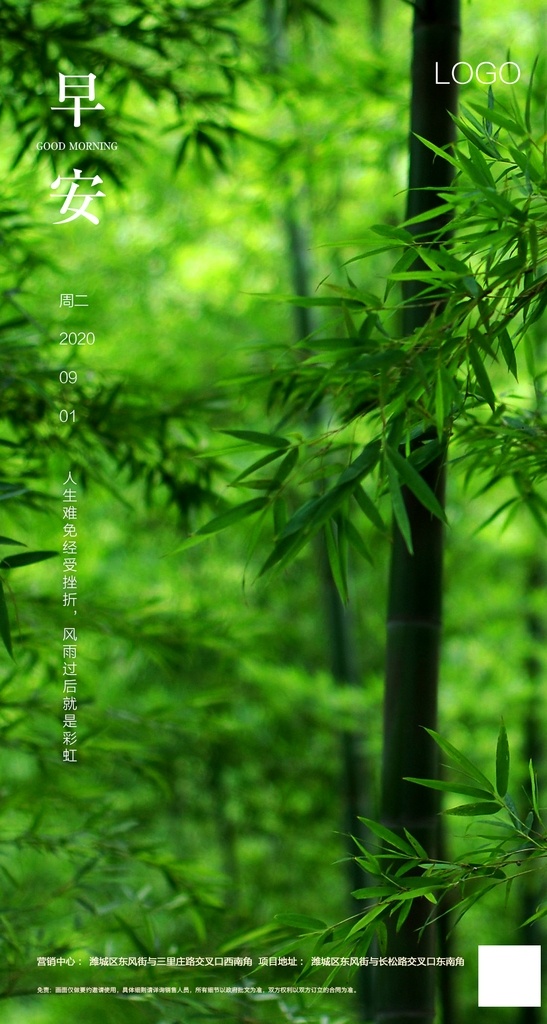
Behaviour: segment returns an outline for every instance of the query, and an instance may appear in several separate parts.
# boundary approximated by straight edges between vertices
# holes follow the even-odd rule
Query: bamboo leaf
[[[384,533],[386,528],[382,518],[375,504],[360,484],[353,493],[354,498],[365,515],[370,521],[375,526]]]
[[[533,93],[533,87],[534,79],[540,54],[537,54],[533,62],[526,96],[525,113],[525,123],[528,133],[532,133],[531,110],[531,105]]]
[[[300,308],[325,307],[341,307],[341,297],[324,297],[296,296],[292,294],[269,294],[260,296],[269,301],[275,300],[279,302],[292,304]],[[376,306],[379,301],[375,298],[374,303],[368,303],[363,300],[354,298],[350,294],[346,296],[345,301],[350,309],[361,309],[368,304]],[[367,293],[366,300],[370,299]],[[353,262],[350,259],[348,263]]]
[[[525,821],[524,826],[524,831],[527,836],[529,836],[534,822],[535,814],[532,809],[528,814]]]
[[[414,851],[408,842],[396,833],[379,823],[367,818],[359,816],[359,820],[365,824],[377,837],[382,839],[389,844],[407,855],[414,857]]]
[[[479,114],[485,118],[485,120],[490,121],[499,126],[518,135],[525,135],[526,131],[524,125],[520,125],[514,120],[500,111],[498,107],[489,108],[479,104],[470,103],[470,106]]]
[[[273,516],[275,537],[278,538],[287,524],[287,504],[284,498],[280,497],[275,500],[273,507]]]
[[[331,490],[320,496],[309,500],[294,514],[287,524],[279,541],[287,540],[292,534],[303,534],[305,539],[309,538],[317,532],[338,510],[347,497],[350,489],[350,485],[340,486],[339,481]]]
[[[532,760],[530,759],[528,767],[531,784],[531,791],[532,807],[537,818],[541,821],[539,810],[539,797],[537,779]]]
[[[268,501],[267,496],[262,497],[250,500],[232,508],[211,520],[197,531],[196,536],[208,535],[222,530],[238,522],[264,508]]]
[[[443,217],[452,213],[454,208],[452,203],[444,203],[429,210],[428,209],[404,222],[405,226],[410,226],[429,221],[433,218]],[[442,151],[436,150],[443,158],[447,155]],[[433,144],[429,144],[425,139],[420,139],[431,148]]]
[[[357,899],[374,899],[398,893],[398,887],[393,884],[391,885],[366,887],[353,891],[351,895]]]
[[[464,755],[450,743],[433,730],[426,727],[426,731],[438,745],[443,752],[453,759],[455,763],[463,773],[469,776],[483,788],[493,795],[495,795],[495,791],[494,787],[482,772]]]
[[[488,188],[495,190],[495,181],[488,165],[481,151],[477,147],[471,146],[469,148],[469,156],[476,170],[482,181],[486,186]]]
[[[436,790],[447,793],[460,795],[473,796],[482,799],[490,799],[491,793],[487,790],[457,782],[448,782],[437,780],[424,779],[411,777],[405,777],[405,781],[411,782]]]
[[[459,170],[459,165],[456,159],[444,150],[440,148],[427,139],[416,133],[415,132],[417,138],[429,149],[442,159],[447,161]],[[430,214],[430,216],[436,212],[434,209]]]
[[[298,553],[307,542],[308,538],[305,533],[299,533],[285,538],[281,537],[276,543],[273,550],[264,563],[259,571],[258,578],[263,576],[276,566],[282,567],[295,558]]]
[[[387,224],[379,224],[371,226],[371,231],[381,236],[391,238],[403,243],[412,245],[414,242],[414,236],[403,228]]]
[[[5,598],[4,590],[2,582],[0,580],[0,635],[7,651],[11,658],[13,659],[13,652],[9,619],[9,615]]]
[[[34,552],[27,552],[5,557],[0,562],[0,569],[11,569],[32,564],[57,556],[58,551],[36,551]]]
[[[325,525],[325,534],[326,546],[329,563],[334,581],[339,594],[344,603],[347,603],[348,599],[346,572],[342,557],[342,552],[334,534],[334,527],[332,522],[328,521]]]
[[[469,356],[475,375],[478,384],[485,398],[493,412],[495,412],[496,404],[496,398],[481,356],[477,345],[474,341],[470,341],[469,346]]]
[[[420,858],[428,859],[428,855],[427,852],[414,836],[405,828],[404,829],[405,834],[410,844],[414,849]]]
[[[433,890],[447,889],[445,883],[429,885],[423,884],[423,878],[420,885],[417,884],[415,887],[408,891],[398,892],[398,899],[402,901],[408,900],[412,900],[420,896],[424,896],[427,898],[433,894]],[[437,902],[434,898],[431,902]]]
[[[529,925],[541,919],[547,915],[547,902],[541,906],[537,908],[536,912],[531,916],[526,919],[521,926],[522,927]]]
[[[515,351],[509,334],[506,328],[504,326],[499,332],[499,345],[508,369],[518,381],[517,370],[517,364]]]
[[[274,919],[281,925],[307,932],[322,931],[328,927],[322,920],[298,914],[277,914]]]
[[[511,796],[507,792],[504,798],[504,802],[507,809],[511,818],[512,823],[514,828],[518,830],[522,824],[519,817],[517,808]]]
[[[289,447],[290,441],[283,437],[255,431],[241,430],[224,430],[220,432],[226,434],[240,440],[246,441],[268,448],[272,448],[276,449]]]
[[[422,281],[430,284],[432,288],[436,287],[439,283],[447,283],[460,280],[460,274],[455,272],[441,270],[431,271],[412,270],[408,272],[393,272],[388,275],[389,281]]]
[[[448,809],[445,813],[458,816],[477,816],[485,814],[494,814],[500,811],[500,807],[498,803],[491,801],[480,802],[467,804]]]
[[[284,457],[275,474],[275,479],[278,483],[282,483],[290,474],[297,464],[299,457],[299,447],[292,447]]]
[[[402,494],[398,475],[390,460],[386,459],[386,468],[391,498],[394,517],[410,554],[413,554],[413,549],[410,524]]]
[[[280,448],[270,452],[256,461],[240,473],[232,482],[232,487],[259,469],[282,457],[283,455],[283,449]]]
[[[466,897],[458,902],[453,906],[452,910],[456,911],[462,908],[452,927],[455,928],[459,922],[475,903],[482,899],[491,891],[497,887],[497,882],[488,882],[480,887],[478,892],[475,892],[472,896]]]
[[[344,519],[346,535],[349,542],[361,556],[364,559],[370,564],[373,565],[373,560],[370,552],[359,532],[350,520]]]
[[[434,515],[446,524],[446,515],[436,496],[420,474],[414,468],[409,460],[402,457],[398,452],[386,445],[386,452],[388,458],[396,470],[401,480],[415,495],[421,503]]]
[[[366,476],[372,472],[379,460],[381,451],[381,447],[379,442],[372,442],[366,446],[363,451],[341,474],[337,482],[337,487],[341,487],[353,481],[361,480]]]
[[[502,721],[498,737],[496,752],[496,788],[499,796],[502,798],[506,795],[508,785],[510,761],[510,754],[506,729]]]
[[[513,882],[515,876],[508,878],[505,886],[505,890],[504,909],[507,913],[508,904]]]
[[[348,939],[359,932],[365,929],[377,918],[381,915],[386,914],[390,908],[390,903],[381,903],[370,909],[351,929],[347,936]]]
[[[403,889],[413,893],[422,895],[426,892],[431,892],[446,888],[446,881],[436,881],[430,880],[422,874],[413,876],[405,876],[401,881],[401,885]]]
[[[378,920],[375,925],[374,930],[379,951],[381,956],[385,956],[387,952],[388,938],[387,927],[384,921]]]
[[[362,856],[357,857],[356,859],[360,866],[370,874],[378,876],[382,876],[382,870],[380,866],[379,860],[368,851],[361,841],[354,836],[351,837],[361,852]]]
[[[342,312],[347,334],[348,338],[353,339],[357,337],[357,330],[350,313],[348,308],[345,302],[342,302]]]
[[[193,534],[185,539],[175,550],[172,554],[176,554],[190,549],[202,543],[207,540],[207,534]]]
[[[219,947],[219,953],[223,954],[250,944],[254,943],[258,940],[262,940],[270,937],[281,929],[276,925],[271,922],[265,925],[246,931],[237,933]]]
[[[269,516],[269,509],[267,505],[249,526],[246,536],[246,566],[249,564],[262,537],[265,522]]]
[[[486,323],[484,333],[478,329],[473,327],[470,332],[472,338],[479,348],[494,361],[496,361],[496,356],[489,339],[487,335],[488,329],[489,331],[488,323]]]
[[[399,932],[407,918],[410,912],[412,905],[411,901],[404,901],[401,906],[401,908],[397,919],[396,926],[396,932]]]
[[[442,372],[442,367],[440,367],[437,373],[435,389],[435,416],[438,438],[442,439],[444,431],[446,414],[444,380]]]
[[[362,869],[373,876],[382,877],[383,873],[378,860],[370,855],[365,856],[360,856],[356,857],[356,861]]]
[[[461,118],[453,117],[454,122],[462,133],[474,147],[479,149],[484,153],[491,158],[499,156],[497,148],[491,139],[485,139],[484,136],[475,131]],[[469,115],[469,119],[472,123],[477,124],[476,120],[473,115]],[[482,130],[479,124],[479,130]]]

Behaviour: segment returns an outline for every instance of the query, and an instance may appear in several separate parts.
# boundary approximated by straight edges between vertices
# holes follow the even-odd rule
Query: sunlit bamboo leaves
[[[510,757],[508,739],[506,729],[502,722],[498,738],[496,754],[496,788],[499,796],[502,798],[506,795],[509,779]]]
[[[9,655],[13,658],[13,651],[11,637],[11,633],[8,609],[5,596],[4,588],[2,583],[0,580],[0,636]]]
[[[400,225],[374,225],[369,247],[348,261],[371,259],[381,252],[394,254],[384,300],[349,281],[350,287],[329,286],[330,295],[276,297],[296,304],[340,310],[339,327],[307,338],[288,354],[271,386],[271,411],[281,410],[284,425],[306,408],[327,402],[336,423],[355,424],[369,437],[364,452],[379,444],[384,456],[362,474],[359,454],[333,482],[330,460],[325,460],[325,491],[289,511],[312,477],[320,477],[321,469],[308,471],[320,443],[330,444],[329,434],[295,443],[279,433],[249,430],[231,431],[233,437],[275,450],[289,449],[279,472],[268,478],[254,477],[270,461],[267,454],[236,474],[233,483],[263,490],[271,507],[274,547],[262,570],[287,565],[316,533],[341,512],[342,505],[352,494],[371,525],[384,529],[379,496],[389,495],[394,517],[410,551],[413,544],[401,490],[406,486],[433,515],[445,519],[437,498],[424,483],[408,442],[415,433],[434,427],[440,443],[453,433],[457,462],[483,475],[492,466],[491,477],[527,480],[516,503],[505,506],[515,514],[525,504],[543,530],[544,519],[538,482],[547,475],[543,421],[538,422],[538,444],[527,442],[518,429],[511,431],[511,403],[502,369],[515,380],[531,375],[540,391],[544,385],[529,329],[543,316],[547,303],[547,290],[541,269],[547,257],[545,198],[547,194],[547,165],[541,163],[528,112],[522,113],[513,98],[506,109],[490,91],[488,105],[474,104],[455,119],[463,140],[448,152],[425,139],[420,140],[441,160],[448,161],[456,172],[455,185],[443,192],[441,205]],[[396,283],[421,281],[421,301],[431,306],[431,317],[408,337],[396,337],[394,315],[405,305],[396,295]],[[354,532],[363,530],[351,507],[344,514],[350,528],[329,527],[328,546],[341,581],[338,534],[346,536],[355,552],[359,549]],[[451,216],[454,231],[441,245],[434,232],[420,236],[420,223]],[[206,531],[215,532],[262,506],[243,503],[241,513],[223,512]],[[288,518],[282,527],[274,493],[281,481],[284,487],[283,506]],[[360,488],[360,481],[372,472],[375,476],[374,498]],[[398,444],[391,439],[393,422],[402,422]],[[439,309],[437,296],[443,294],[443,306]]]
[[[523,821],[507,794],[509,775],[509,746],[505,727],[502,722],[497,739],[495,762],[495,786],[468,757],[437,733],[427,730],[440,748],[449,758],[457,774],[471,780],[408,779],[414,783],[436,789],[443,793],[476,797],[474,801],[447,809],[447,813],[476,819],[478,845],[471,842],[468,851],[456,861],[430,859],[424,847],[405,828],[404,836],[369,818],[360,818],[374,838],[366,842],[355,840],[359,850],[357,860],[372,882],[353,892],[354,897],[369,904],[348,929],[346,921],[322,933],[336,940],[336,948],[347,955],[355,952],[356,938],[364,934],[369,942],[380,924],[397,914],[397,928],[401,927],[414,899],[426,897],[438,910],[429,920],[443,914],[443,898],[450,894],[451,906],[458,921],[474,905],[499,886],[506,887],[508,895],[513,881],[523,871],[530,870],[530,862],[547,856],[547,844],[543,831],[533,831],[534,819],[540,823],[536,775],[530,764],[532,810]],[[507,820],[496,822],[500,829],[485,833],[481,818],[486,815],[487,823],[496,813],[505,813]],[[547,905],[543,904],[524,924],[529,924],[547,914]]]

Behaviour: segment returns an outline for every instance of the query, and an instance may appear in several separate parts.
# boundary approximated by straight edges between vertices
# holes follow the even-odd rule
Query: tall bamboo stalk
[[[410,555],[398,528],[394,526],[388,601],[386,673],[382,783],[382,814],[385,824],[396,830],[408,829],[433,854],[436,846],[438,801],[435,792],[403,781],[404,776],[433,777],[437,775],[436,749],[422,727],[436,727],[442,603],[443,526],[406,490],[404,497],[412,534],[414,554]],[[410,160],[407,214],[410,218],[433,209],[440,202],[438,193],[451,183],[451,168],[448,162],[438,158],[415,136],[422,136],[442,148],[454,140],[454,128],[450,113],[456,112],[457,94],[456,84],[435,86],[436,62],[451,82],[450,70],[458,59],[459,25],[459,0],[418,0],[414,5]],[[389,1020],[391,1024],[427,1024],[435,1015],[435,969],[429,965],[377,969],[377,1021]],[[424,900],[415,902],[411,913],[398,934],[392,925],[388,930],[388,952],[390,956],[426,958],[436,956],[435,930],[428,926],[419,942],[417,931],[426,919],[432,906]],[[419,302],[420,283],[411,281],[404,291],[403,333],[410,335],[432,316],[431,302]],[[423,476],[440,501],[444,504],[445,456],[440,456],[423,471]],[[449,227],[434,218],[419,225],[420,233]]]

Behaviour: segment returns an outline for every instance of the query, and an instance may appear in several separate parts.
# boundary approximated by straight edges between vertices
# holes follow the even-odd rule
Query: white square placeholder
[[[478,1007],[541,1007],[541,945],[478,945]]]

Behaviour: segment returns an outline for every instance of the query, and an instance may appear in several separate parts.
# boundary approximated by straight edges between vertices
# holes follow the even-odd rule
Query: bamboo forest
[[[547,928],[545,705],[547,621],[547,8],[537,0],[105,0],[2,0],[0,6],[1,240],[0,570],[1,1024],[445,1024],[541,1024],[541,955]]]

